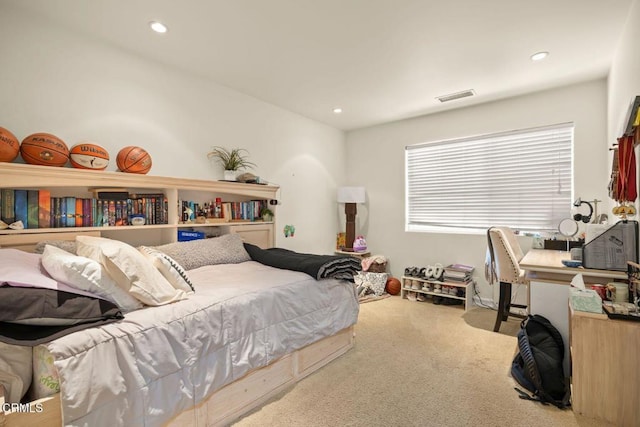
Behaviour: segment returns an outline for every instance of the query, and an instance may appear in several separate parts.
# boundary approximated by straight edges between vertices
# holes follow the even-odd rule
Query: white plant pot
[[[225,170],[224,173],[224,180],[227,181],[236,181],[236,171],[230,170]]]

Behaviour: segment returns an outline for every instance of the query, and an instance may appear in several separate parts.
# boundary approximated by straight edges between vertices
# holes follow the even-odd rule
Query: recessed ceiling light
[[[343,112],[342,108],[338,107],[336,108],[334,108],[333,111],[335,114],[339,114]]]
[[[534,61],[538,61],[543,59],[546,58],[549,54],[549,52],[543,51],[542,52],[538,52],[534,54],[529,58]]]
[[[169,30],[168,29],[165,25],[161,23],[156,21],[153,21],[149,23],[149,24],[152,30],[158,33],[165,33]]]

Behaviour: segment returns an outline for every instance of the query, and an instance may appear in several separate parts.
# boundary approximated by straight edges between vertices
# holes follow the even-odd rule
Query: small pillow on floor
[[[354,281],[356,285],[359,289],[371,289],[376,296],[381,296],[385,291],[386,282],[388,277],[387,273],[362,272],[358,272],[354,277]]]

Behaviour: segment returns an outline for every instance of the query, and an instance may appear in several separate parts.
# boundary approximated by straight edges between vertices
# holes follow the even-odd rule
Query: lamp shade
[[[366,200],[365,195],[365,187],[339,187],[337,194],[337,201],[340,203],[365,203]]]

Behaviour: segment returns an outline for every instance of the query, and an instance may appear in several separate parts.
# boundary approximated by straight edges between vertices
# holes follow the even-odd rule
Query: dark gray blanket
[[[322,255],[301,253],[281,248],[262,249],[254,245],[243,243],[252,260],[253,260],[272,267],[303,272],[313,277],[317,280],[325,278],[334,278],[352,281],[355,274],[362,269],[360,260],[354,257],[344,256]]]
[[[76,331],[117,321],[124,317],[120,310],[115,304],[105,300],[51,289],[14,287],[6,284],[0,284],[0,341],[10,344],[29,346],[35,346],[69,334]]]

